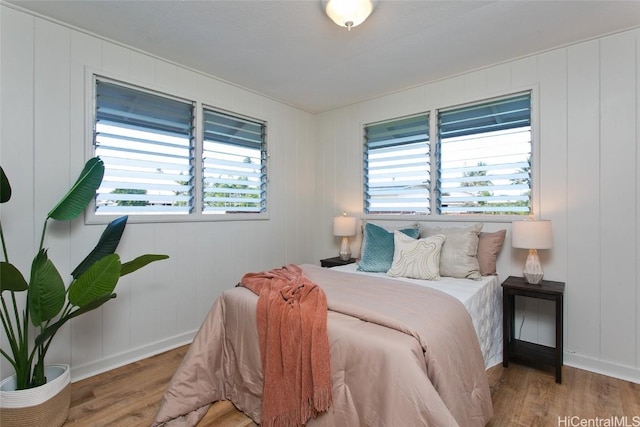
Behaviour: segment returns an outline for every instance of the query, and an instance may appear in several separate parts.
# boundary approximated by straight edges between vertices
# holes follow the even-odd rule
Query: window
[[[531,152],[530,93],[463,107],[441,110],[438,115],[439,147],[439,195],[438,206],[440,214],[528,214],[530,210],[530,172]]]
[[[420,115],[397,120],[365,126],[364,181],[365,213],[373,213],[400,214],[421,212],[428,213],[430,208],[430,166],[429,115]]]
[[[250,212],[260,213],[266,210],[266,160],[265,127],[264,123],[241,118],[206,108],[203,114],[204,128],[203,147],[204,191],[204,213]]]
[[[100,156],[105,165],[105,176],[96,196],[95,215],[179,215],[191,217],[205,214],[266,213],[266,123],[205,107],[200,102],[182,99],[96,77],[95,82],[96,89],[94,143],[95,155]],[[202,124],[198,125],[195,119],[202,116]],[[201,134],[197,134],[196,129],[202,129]]]
[[[96,95],[95,154],[101,157],[105,165],[105,176],[96,198],[96,214],[189,214],[193,208],[193,104],[99,80],[96,83]]]
[[[531,94],[527,92],[464,106],[437,110],[437,129],[432,130],[437,142],[433,150],[429,150],[428,114],[365,126],[365,153],[364,157],[365,183],[364,189],[365,213],[372,214],[384,213],[457,215],[468,214],[528,214],[531,210]]]

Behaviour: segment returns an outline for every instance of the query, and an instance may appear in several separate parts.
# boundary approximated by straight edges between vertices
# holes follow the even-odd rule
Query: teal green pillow
[[[392,266],[394,251],[394,237],[393,232],[372,223],[366,223],[364,227],[363,238],[363,245],[361,253],[361,259],[357,269],[361,271],[372,272],[387,272]],[[399,230],[404,234],[413,238],[418,238],[419,234],[419,228],[415,227]]]

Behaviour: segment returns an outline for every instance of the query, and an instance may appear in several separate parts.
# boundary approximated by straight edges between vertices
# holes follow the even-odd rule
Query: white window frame
[[[363,200],[362,219],[369,220],[393,220],[398,221],[421,220],[448,222],[474,222],[509,223],[517,219],[522,219],[524,215],[506,214],[502,215],[490,214],[469,214],[461,215],[441,214],[437,213],[437,187],[435,183],[438,179],[437,151],[438,139],[438,110],[485,102],[489,102],[493,99],[513,96],[525,92],[530,92],[531,96],[530,126],[531,130],[531,206],[530,215],[538,215],[540,211],[540,190],[539,119],[539,87],[535,85],[520,87],[507,91],[487,94],[486,96],[476,97],[445,105],[432,106],[412,115],[429,113],[430,120],[431,172],[430,179],[432,183],[431,190],[431,208],[429,214],[395,214],[365,213]],[[365,144],[365,127],[369,125],[403,118],[407,115],[388,119],[377,119],[359,124],[362,144]],[[364,175],[361,174],[361,193],[364,198]],[[364,172],[364,153],[363,149],[362,167],[360,171]]]
[[[268,135],[269,121],[265,118],[234,111],[230,111],[202,98],[176,90],[164,88],[152,83],[139,81],[131,78],[86,67],[85,75],[85,161],[95,156],[94,133],[96,114],[96,77],[139,90],[160,94],[175,99],[181,99],[194,103],[194,137],[194,201],[192,214],[133,214],[128,217],[128,223],[173,223],[196,222],[239,221],[270,220],[270,209],[269,176],[266,177],[266,192],[265,211],[261,213],[236,213],[212,214],[203,212],[203,174],[202,170],[203,130],[202,122],[203,108],[218,110],[238,117],[245,118],[264,123],[265,129],[265,138],[264,143],[268,148]],[[85,212],[85,224],[105,224],[122,215],[96,214],[95,198]],[[265,160],[265,167],[268,174],[269,168],[269,157],[267,153]]]

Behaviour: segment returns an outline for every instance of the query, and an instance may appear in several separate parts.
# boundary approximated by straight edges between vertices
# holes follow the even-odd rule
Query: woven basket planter
[[[68,417],[71,399],[70,374],[70,365],[52,365],[45,367],[45,375],[48,379],[47,383],[41,386],[24,390],[15,390],[15,375],[0,382],[0,426],[5,427],[58,427],[62,426]]]

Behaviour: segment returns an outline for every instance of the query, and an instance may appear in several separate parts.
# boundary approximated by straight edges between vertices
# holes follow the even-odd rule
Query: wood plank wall
[[[319,208],[322,218],[329,218],[344,210],[355,215],[362,213],[362,128],[365,124],[526,90],[533,90],[533,190],[535,215],[552,221],[555,244],[552,250],[540,251],[546,278],[566,282],[565,309],[565,361],[575,366],[640,382],[640,253],[637,249],[640,244],[640,153],[638,149],[640,82],[640,31],[635,29],[499,64],[323,113],[318,116],[317,173]],[[525,300],[520,306],[519,322],[525,317],[521,337],[544,344],[554,343],[553,306],[544,302]],[[503,276],[520,275],[526,254],[507,245],[501,256],[499,273]],[[315,257],[322,257],[336,252],[337,242],[328,232],[323,231],[315,237],[321,243]],[[486,222],[487,229],[511,228],[509,222]],[[355,238],[351,251],[357,253],[360,241]]]
[[[555,246],[541,255],[547,278],[567,282],[565,310],[565,361],[575,366],[640,382],[640,184],[638,138],[640,131],[640,30],[636,29],[491,66],[314,116],[247,90],[160,59],[0,4],[0,84],[0,161],[16,188],[10,206],[1,206],[6,237],[11,243],[11,260],[26,271],[39,240],[43,216],[76,177],[90,149],[85,116],[89,101],[85,84],[87,70],[94,69],[183,96],[196,97],[213,106],[269,121],[270,220],[265,221],[129,224],[120,250],[124,260],[145,252],[169,253],[171,260],[122,279],[117,300],[62,330],[51,352],[50,362],[72,362],[75,380],[189,341],[214,298],[224,289],[234,285],[242,274],[291,262],[314,262],[337,254],[339,243],[331,234],[331,218],[343,211],[360,216],[362,209],[362,124],[530,89],[534,92],[534,206],[536,214],[553,221]],[[79,222],[52,225],[48,239],[50,254],[65,278],[94,243],[104,228]],[[522,337],[546,344],[553,340],[552,308],[543,302],[525,301],[520,310],[525,317]],[[499,261],[500,275],[519,274],[526,254],[507,245]],[[485,229],[511,228],[509,222],[485,222]],[[353,240],[352,251],[357,254],[360,237]],[[2,361],[0,376],[8,369]]]
[[[26,273],[38,245],[44,216],[74,181],[91,152],[90,122],[84,116],[91,107],[91,84],[85,86],[88,72],[92,70],[144,87],[157,88],[171,94],[201,101],[211,106],[268,121],[269,171],[269,220],[234,221],[128,224],[119,251],[123,259],[128,260],[142,253],[165,253],[172,257],[122,279],[117,289],[118,298],[96,311],[82,317],[61,331],[50,351],[49,362],[72,363],[74,380],[190,341],[216,296],[223,290],[234,286],[246,271],[257,271],[291,262],[310,262],[312,221],[314,206],[313,115],[228,83],[163,60],[23,12],[2,4],[0,8],[1,46],[1,131],[0,160],[13,186],[14,194],[10,203],[2,205],[2,217],[5,235],[10,245],[10,259]],[[47,242],[49,254],[65,278],[97,242],[105,225],[86,225],[81,218],[71,223],[52,223],[49,227]],[[0,377],[4,377],[7,366],[3,361]]]

